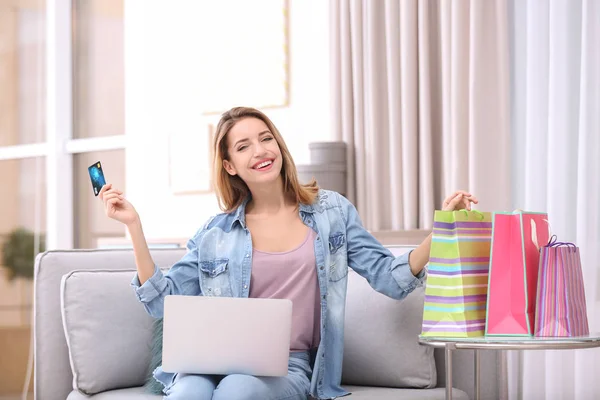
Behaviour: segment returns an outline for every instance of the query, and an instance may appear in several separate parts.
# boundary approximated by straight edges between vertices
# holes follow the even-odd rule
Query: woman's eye
[[[238,149],[238,151],[242,151],[248,147],[244,145],[245,146],[240,146]]]
[[[273,137],[267,137],[262,140],[264,141],[269,141],[273,140]]]

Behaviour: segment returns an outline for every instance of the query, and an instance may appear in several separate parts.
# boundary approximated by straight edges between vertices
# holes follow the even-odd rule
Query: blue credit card
[[[88,167],[88,170],[90,177],[95,197],[97,196],[102,188],[106,183],[104,175],[100,161],[99,161]]]

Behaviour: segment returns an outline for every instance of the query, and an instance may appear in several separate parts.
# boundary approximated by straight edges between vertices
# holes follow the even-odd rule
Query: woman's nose
[[[259,142],[254,145],[254,153],[255,157],[259,157],[265,154],[266,153],[266,149],[265,148],[261,142]]]

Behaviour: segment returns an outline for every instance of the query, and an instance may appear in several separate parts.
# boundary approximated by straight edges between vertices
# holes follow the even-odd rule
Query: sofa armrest
[[[60,286],[63,275],[75,270],[92,270],[96,269],[129,270],[135,270],[135,262],[132,250],[72,250],[68,251],[50,251],[38,255],[35,262],[34,291],[34,357],[35,361],[34,386],[35,398],[39,400],[65,400],[73,388],[73,380],[66,341],[62,322],[60,300]],[[185,253],[187,249],[152,249],[151,253],[154,261],[161,267],[171,265],[181,258]]]

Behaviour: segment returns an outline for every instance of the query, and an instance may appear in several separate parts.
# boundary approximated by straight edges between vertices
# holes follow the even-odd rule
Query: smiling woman
[[[214,146],[215,150],[214,169],[215,179],[220,206],[225,211],[231,211],[240,205],[249,194],[260,188],[260,192],[278,193],[282,191],[292,197],[295,202],[311,204],[314,200],[318,191],[317,182],[313,181],[305,185],[300,184],[295,164],[282,136],[271,120],[262,112],[253,108],[237,107],[224,113],[217,127]]]
[[[230,399],[285,398],[291,400],[305,400],[310,396],[318,398],[333,398],[349,394],[341,385],[345,306],[348,271],[350,267],[368,281],[375,290],[395,299],[403,299],[423,282],[431,242],[429,237],[413,251],[396,257],[364,228],[354,205],[337,192],[319,189],[315,181],[305,185],[299,182],[295,164],[281,135],[271,120],[260,111],[252,108],[235,107],[222,115],[216,130],[214,166],[217,197],[223,212],[209,219],[188,242],[188,253],[165,274],[155,264],[149,251],[138,213],[122,192],[109,183],[100,192],[107,216],[126,224],[133,243],[137,272],[132,281],[136,294],[148,313],[155,318],[164,317],[164,299],[169,295],[234,297],[289,300],[293,303],[288,374],[284,376],[256,376],[238,373],[222,376],[216,371],[207,371],[207,376],[186,371],[166,372],[159,365],[152,374],[164,387],[163,391],[169,400],[195,398],[219,400]],[[444,209],[468,208],[477,199],[469,193],[460,191],[447,198]],[[247,347],[254,344],[246,338],[239,337]],[[239,372],[239,366],[232,365],[230,370]],[[230,349],[221,349],[224,357]]]

